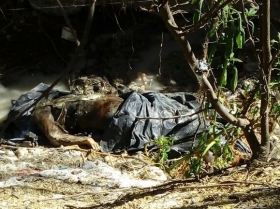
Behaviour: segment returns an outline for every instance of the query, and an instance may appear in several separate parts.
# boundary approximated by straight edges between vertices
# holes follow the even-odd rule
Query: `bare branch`
[[[260,62],[260,58],[258,54],[256,52],[256,48],[255,43],[253,39],[252,35],[249,29],[250,28],[249,25],[248,20],[245,14],[244,1],[245,0],[241,0],[240,4],[241,2],[242,14],[241,12],[243,20],[245,23],[246,28],[245,26],[245,28],[248,35],[249,35],[249,39],[253,47],[252,46],[253,52],[255,56],[258,61],[259,64]]]
[[[207,108],[203,109],[199,109],[199,110],[194,112],[194,113],[182,115],[179,115],[171,117],[162,118],[156,117],[140,117],[136,116],[135,118],[139,120],[149,119],[160,120],[168,120],[181,118],[186,117],[191,117],[205,111],[205,110],[214,109],[212,108]]]
[[[210,20],[216,16],[217,16],[218,12],[227,5],[236,0],[228,0],[223,3],[220,6],[221,0],[217,2],[212,6],[212,7],[198,22],[193,25],[186,27],[186,29],[181,31],[181,33],[189,33],[194,31],[203,27],[207,24],[208,24]]]
[[[261,30],[261,41],[262,51],[261,55],[262,55],[261,63],[262,65],[260,69],[260,85],[261,105],[260,109],[261,123],[261,143],[262,147],[263,155],[262,157],[267,158],[270,150],[269,129],[269,94],[270,92],[269,85],[271,77],[271,64],[270,64],[272,59],[271,55],[270,38],[270,1],[266,0],[262,0],[260,7]]]
[[[43,28],[41,22],[41,13],[39,13],[38,20],[38,24],[41,30],[44,34],[50,41],[52,45],[55,52],[62,61],[66,64],[68,64],[68,63],[62,56],[58,51],[57,47],[56,46],[51,38]]]
[[[204,90],[204,92],[206,92],[207,97],[215,109],[220,115],[221,117],[231,124],[235,125],[236,126],[244,128],[245,127],[251,123],[246,119],[241,118],[237,118],[230,114],[228,110],[220,103],[211,85],[205,75],[202,75],[202,86]]]
[[[161,42],[159,56],[159,69],[158,74],[161,75],[162,60],[162,56],[163,42],[164,39],[163,32],[162,33]]]
[[[1,8],[0,6],[0,11],[2,14],[5,20],[7,21],[7,19],[2,9]]]

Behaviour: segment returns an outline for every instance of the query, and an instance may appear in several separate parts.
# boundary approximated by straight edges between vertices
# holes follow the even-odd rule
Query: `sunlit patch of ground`
[[[88,159],[85,151],[48,148],[12,148],[2,147],[0,150],[0,164],[1,182],[5,180],[6,184],[1,183],[0,196],[1,201],[0,208],[22,208],[26,207],[31,208],[278,208],[280,205],[280,165],[277,161],[258,166],[252,165],[249,169],[245,166],[231,168],[223,171],[212,176],[203,178],[199,181],[192,179],[184,181],[174,180],[174,183],[167,183],[169,180],[164,181],[156,186],[143,189],[139,188],[121,188],[117,186],[110,187],[98,187],[97,184],[76,181],[64,180],[43,176],[39,174],[40,171],[48,169],[56,169],[65,170],[81,167]],[[135,158],[114,157],[110,157],[104,154],[95,154],[87,156],[93,161],[98,159],[121,171],[142,178],[148,178],[139,175],[139,171],[143,170],[153,163],[142,156],[135,156]],[[8,186],[8,184],[13,182],[19,182],[21,183]],[[150,175],[150,178],[158,178],[156,177]]]

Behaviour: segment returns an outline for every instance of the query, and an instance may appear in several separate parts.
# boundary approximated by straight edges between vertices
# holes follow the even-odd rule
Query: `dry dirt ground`
[[[3,145],[0,149],[0,171],[1,175],[0,186],[0,208],[99,208],[216,208],[280,208],[280,202],[280,166],[279,162],[273,162],[260,165],[254,164],[249,167],[244,165],[231,168],[197,180],[193,179],[182,180],[169,178],[168,175],[155,168],[151,162],[140,154],[132,157],[126,155],[114,156],[97,153],[90,153],[85,150],[70,150],[66,148],[46,148],[42,147],[32,148],[23,148],[7,147]],[[93,171],[98,166],[102,164],[102,169]]]

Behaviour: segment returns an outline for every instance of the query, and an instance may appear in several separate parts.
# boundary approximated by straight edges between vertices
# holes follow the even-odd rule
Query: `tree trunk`
[[[260,6],[260,11],[261,33],[261,44],[262,48],[261,53],[260,79],[260,84],[261,106],[260,110],[261,122],[261,138],[262,154],[262,158],[267,158],[270,150],[269,129],[269,96],[270,90],[269,86],[271,77],[271,65],[270,63],[272,58],[271,54],[270,41],[270,0],[262,0]]]

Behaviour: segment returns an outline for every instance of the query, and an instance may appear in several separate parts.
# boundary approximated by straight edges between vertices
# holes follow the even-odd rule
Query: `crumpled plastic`
[[[31,176],[36,176],[47,179],[51,178],[70,183],[88,184],[93,185],[96,189],[98,188],[101,190],[107,188],[143,188],[152,187],[158,185],[163,182],[167,181],[167,178],[163,171],[158,168],[154,166],[149,166],[150,170],[156,171],[156,174],[150,178],[139,179],[126,172],[118,170],[112,167],[101,161],[97,159],[93,161],[86,161],[82,167],[78,168],[53,169],[38,171],[33,171],[27,175],[22,175],[19,177],[12,177],[5,181],[0,181],[0,188],[15,186],[28,186],[30,181],[24,181]]]
[[[156,92],[150,92],[142,94],[136,92],[133,92],[123,95],[124,101],[115,114],[108,128],[106,129],[100,142],[101,150],[104,152],[119,152],[124,150],[133,151],[143,149],[147,143],[148,143],[150,148],[157,145],[148,142],[163,136],[175,138],[174,145],[170,149],[177,152],[184,152],[189,149],[192,148],[194,136],[205,131],[207,127],[205,123],[200,120],[199,115],[194,113],[199,110],[200,105],[197,101],[195,96],[184,92],[163,94]]]

